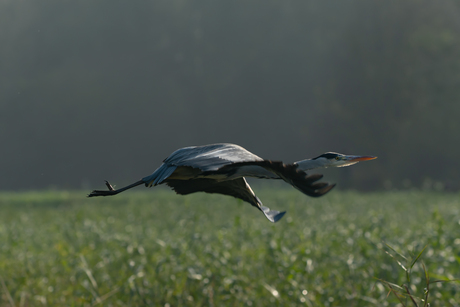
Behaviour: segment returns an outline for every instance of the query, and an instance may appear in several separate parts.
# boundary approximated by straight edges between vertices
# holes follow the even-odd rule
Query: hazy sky
[[[459,58],[459,5],[454,1],[414,1],[377,3],[364,1],[337,2],[287,1],[282,2],[252,1],[135,1],[125,2],[53,1],[47,0],[38,2],[8,1],[0,3],[0,60],[0,138],[2,149],[0,189],[75,188],[99,187],[106,178],[123,185],[151,173],[169,153],[180,147],[220,142],[237,143],[265,158],[290,162],[332,151],[380,156],[375,163],[330,175],[345,187],[383,188],[383,182],[393,182],[396,187],[408,178],[415,186],[430,177],[458,187],[459,148],[458,133],[460,63]]]

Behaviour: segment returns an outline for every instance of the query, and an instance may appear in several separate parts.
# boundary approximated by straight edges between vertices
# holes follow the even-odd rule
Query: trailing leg
[[[142,184],[144,184],[144,182],[143,180],[139,180],[139,181],[125,187],[118,189],[115,190],[112,186],[108,181],[105,182],[107,187],[108,187],[108,191],[98,190],[94,190],[87,196],[89,197],[102,196],[108,196],[115,195],[124,191]]]

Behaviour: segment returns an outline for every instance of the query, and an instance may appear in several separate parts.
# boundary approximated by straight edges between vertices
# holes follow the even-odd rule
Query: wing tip
[[[269,208],[265,207],[265,208],[269,210],[262,210],[262,211],[266,217],[270,222],[275,223],[277,222],[285,215],[286,211],[281,212],[274,210],[270,210]]]
[[[335,182],[334,184],[331,184],[324,187],[317,191],[320,193],[322,194],[320,195],[323,195],[327,193],[331,190],[336,186]]]

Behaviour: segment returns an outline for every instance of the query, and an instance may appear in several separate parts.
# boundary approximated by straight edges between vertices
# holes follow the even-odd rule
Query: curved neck
[[[296,164],[297,164],[300,170],[305,171],[306,171],[319,168],[323,168],[327,167],[322,159],[316,159],[314,160],[308,159],[304,160],[298,161],[293,163]]]

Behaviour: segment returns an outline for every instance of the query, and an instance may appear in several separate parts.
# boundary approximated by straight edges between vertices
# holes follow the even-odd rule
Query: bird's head
[[[352,165],[357,163],[361,161],[366,161],[378,158],[374,156],[366,156],[348,155],[332,152],[327,152],[310,160],[314,160],[323,167],[343,167]]]
[[[343,167],[352,165],[357,163],[361,161],[366,161],[378,158],[374,156],[366,156],[348,155],[332,152],[327,152],[323,154],[314,158],[295,162],[302,170],[307,170],[320,168],[337,167]]]

